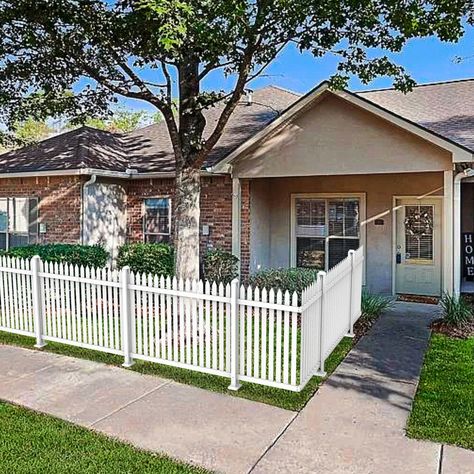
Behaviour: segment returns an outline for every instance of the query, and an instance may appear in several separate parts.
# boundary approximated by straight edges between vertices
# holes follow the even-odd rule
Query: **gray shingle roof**
[[[205,167],[211,166],[222,159],[244,142],[267,125],[300,97],[300,95],[274,86],[270,86],[254,91],[252,105],[247,105],[246,100],[242,100],[236,108],[222,136],[206,162]],[[137,169],[141,172],[174,171],[174,161],[172,148],[165,123],[159,123],[136,130],[126,137],[127,145],[127,154],[130,158],[130,167]],[[214,128],[222,110],[223,104],[207,111],[205,115],[207,123],[204,135],[206,138]]]
[[[456,81],[436,83],[416,86],[411,92],[404,94],[393,89],[377,90],[357,93],[362,97],[400,116],[426,128],[469,149],[474,152],[474,78]]]
[[[64,170],[75,170],[83,168],[92,168],[115,171],[125,171],[128,165],[128,160],[125,155],[121,136],[89,127],[83,127],[58,135],[29,146],[0,155],[0,173]]]
[[[0,155],[0,173],[81,169],[88,168],[111,171],[124,171],[128,168],[133,168],[143,172],[165,172],[174,170],[174,162],[171,144],[165,123],[163,122],[142,128],[128,134],[116,134],[88,127],[84,127],[46,139],[34,145]],[[237,107],[228,124],[226,130],[204,166],[210,166],[226,156],[231,151],[264,127],[301,96],[297,94],[274,86],[268,86],[254,92],[252,106],[243,99]],[[222,106],[206,111],[207,126],[204,135],[208,135],[218,119]]]
[[[174,172],[174,162],[172,150],[165,123],[158,123],[127,134],[115,134],[87,127],[83,127],[45,140],[37,144],[0,155],[0,173],[36,171],[67,170],[86,168],[111,171],[124,171],[131,167],[141,172]],[[358,92],[359,96],[410,121],[422,126],[474,152],[474,79],[416,86],[408,95],[392,89]],[[266,126],[302,96],[273,85],[254,91],[252,106],[243,100],[237,107],[227,126],[223,135],[206,162],[205,167],[214,165]],[[206,111],[207,124],[204,136],[209,135],[219,117],[222,106]]]

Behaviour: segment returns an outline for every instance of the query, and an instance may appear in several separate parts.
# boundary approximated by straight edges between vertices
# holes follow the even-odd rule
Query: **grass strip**
[[[419,384],[407,428],[407,433],[410,437],[455,445],[469,449],[474,450],[474,338],[466,339],[455,339],[439,334],[433,334],[431,338],[429,348],[426,354]]]
[[[160,473],[167,474],[195,474],[208,472],[202,469],[177,462],[165,456],[139,450],[129,445],[61,420],[0,401],[0,472],[12,474],[34,473],[61,474],[65,473],[74,474],[109,474],[125,473],[132,474]]]

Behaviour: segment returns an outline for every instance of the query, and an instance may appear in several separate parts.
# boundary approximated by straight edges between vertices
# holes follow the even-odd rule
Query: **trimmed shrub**
[[[175,268],[174,261],[174,248],[168,244],[161,243],[157,244],[151,243],[132,243],[121,246],[118,253],[117,264],[118,268],[122,268],[128,265],[133,272],[150,274],[154,275],[173,276]]]
[[[256,273],[249,278],[249,284],[253,286],[257,286],[261,289],[264,288],[271,289],[269,288],[280,289],[283,291],[289,291],[291,295],[295,291],[299,294],[317,279],[318,270],[306,268],[280,268],[278,269],[270,269],[262,270]]]
[[[225,284],[229,283],[238,276],[238,265],[239,259],[231,253],[217,249],[208,250],[205,255],[203,264],[204,278],[212,282],[221,282]]]
[[[473,309],[470,303],[462,296],[455,296],[444,293],[440,301],[443,312],[443,318],[445,323],[451,326],[458,327],[474,320]]]
[[[30,259],[37,254],[42,260],[50,262],[64,262],[75,265],[99,268],[105,267],[109,258],[109,254],[102,246],[98,245],[60,244],[46,244],[44,245],[31,245],[23,247],[16,247],[11,249],[7,252],[1,252],[2,255],[27,259]]]
[[[363,291],[362,293],[361,308],[362,316],[369,319],[374,319],[378,317],[383,312],[389,309],[393,306],[393,299],[389,297],[385,297],[380,295],[373,294]]]

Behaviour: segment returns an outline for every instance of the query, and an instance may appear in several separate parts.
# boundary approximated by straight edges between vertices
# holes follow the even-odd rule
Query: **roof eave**
[[[123,179],[129,179],[133,180],[140,179],[156,179],[175,178],[175,171],[163,172],[147,172],[141,173],[134,170],[130,171],[122,172],[89,168],[79,168],[81,169],[59,170],[31,171],[4,173],[0,173],[0,179],[15,178],[42,177],[67,176],[90,176],[95,175],[99,177],[105,177]],[[202,176],[216,175],[208,170],[202,170]]]

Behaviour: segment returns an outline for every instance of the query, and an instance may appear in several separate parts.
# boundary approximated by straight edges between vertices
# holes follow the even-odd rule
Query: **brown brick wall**
[[[203,250],[209,247],[219,248],[227,251],[231,250],[232,235],[231,230],[232,196],[232,183],[230,177],[204,177],[202,181],[201,198],[201,232],[203,225],[210,225],[210,236],[201,236],[201,249]],[[169,196],[173,201],[174,191],[174,179],[150,179],[131,181],[128,186],[127,208],[128,214],[128,241],[143,241],[142,217],[143,213],[143,200],[148,197]]]
[[[60,242],[71,243],[80,243],[81,233],[81,189],[84,178],[72,176],[66,177],[56,177],[7,178],[0,179],[0,197],[39,197],[39,221],[47,224],[47,233],[39,236],[42,243]]]
[[[39,209],[39,221],[47,224],[47,233],[39,236],[42,243],[60,242],[71,243],[79,243],[81,238],[81,188],[86,178],[70,176],[66,177],[10,178],[0,180],[0,197],[36,197],[40,198]],[[232,179],[228,176],[220,177],[204,177],[202,181],[201,200],[201,232],[203,225],[210,225],[210,236],[201,236],[201,251],[211,247],[231,251],[232,243]],[[146,180],[134,180],[124,184],[127,190],[127,239],[132,242],[143,241],[142,216],[142,209],[143,200],[148,197],[167,196],[174,198],[174,179],[148,179]],[[248,180],[242,180],[242,231],[241,266],[243,275],[248,275],[250,258],[250,188]]]
[[[251,198],[250,187],[250,180],[241,180],[241,275],[246,278],[249,274],[250,264],[250,234],[251,230],[250,221],[250,202]]]

